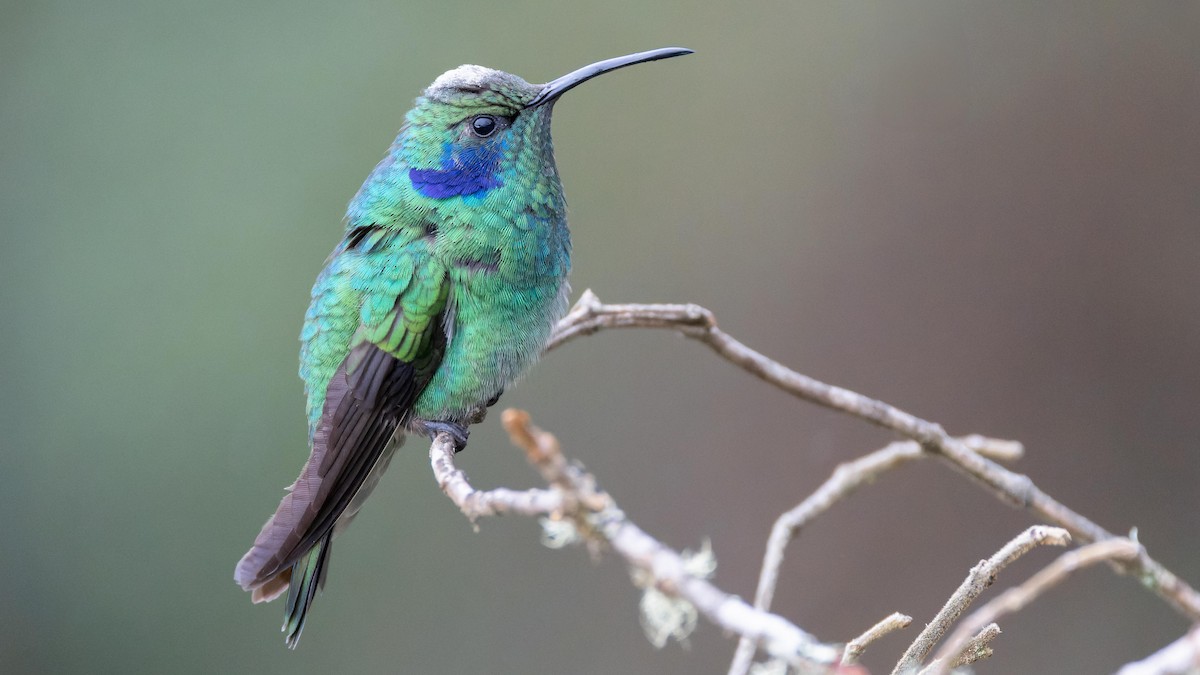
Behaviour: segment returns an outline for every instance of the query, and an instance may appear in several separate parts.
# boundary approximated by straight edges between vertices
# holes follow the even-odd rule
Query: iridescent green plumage
[[[303,329],[300,373],[306,386],[311,454],[301,473],[236,569],[235,579],[259,601],[271,600],[289,588],[284,627],[290,647],[296,644],[315,593],[325,580],[333,537],[349,523],[377,481],[405,430],[431,435],[448,430],[464,445],[468,421],[526,370],[542,351],[554,322],[566,309],[571,248],[550,134],[551,107],[560,94],[591,77],[629,64],[684,54],[687,50],[667,49],[604,61],[544,85],[532,85],[513,75],[475,66],[463,66],[439,77],[416,102],[389,153],[372,172],[348,208],[346,234],[317,279]]]

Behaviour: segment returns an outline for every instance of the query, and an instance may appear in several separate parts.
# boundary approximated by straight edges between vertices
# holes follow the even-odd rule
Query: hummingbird
[[[406,434],[452,436],[457,452],[467,445],[469,425],[539,358],[555,323],[567,310],[571,243],[550,132],[552,108],[561,95],[593,77],[630,65],[689,54],[688,48],[664,48],[600,61],[543,84],[531,84],[513,74],[468,64],[441,74],[416,100],[387,154],[372,171],[347,207],[345,232],[315,282],[301,332],[300,375],[305,384],[310,454],[300,473],[235,569],[235,580],[258,604],[287,593],[283,629],[288,647],[296,647],[317,591],[325,585],[332,541],[356,515]]]

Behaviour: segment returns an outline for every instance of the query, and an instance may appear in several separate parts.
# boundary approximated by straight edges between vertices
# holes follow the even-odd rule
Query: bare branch
[[[972,602],[989,586],[994,583],[997,573],[1027,552],[1041,545],[1067,546],[1071,540],[1070,534],[1063,529],[1044,526],[1032,526],[1011,540],[993,556],[981,562],[971,569],[967,577],[951,596],[942,608],[911,645],[893,670],[892,675],[914,672],[932,649]],[[968,636],[979,630],[982,625],[973,630]]]
[[[951,664],[951,668],[966,666],[991,657],[994,653],[989,643],[1002,633],[997,623],[991,623],[970,639],[960,654]],[[941,667],[942,660],[936,660],[931,664],[921,670],[919,675],[931,675],[936,669]]]
[[[989,644],[1002,633],[997,623],[989,623],[967,642],[965,647],[951,664],[952,668],[969,665],[988,658],[994,653]]]
[[[950,664],[966,647],[971,636],[982,628],[1000,617],[1020,610],[1049,589],[1065,580],[1072,572],[1099,562],[1135,558],[1141,553],[1141,545],[1128,539],[1114,539],[1091,544],[1063,554],[1024,583],[1007,590],[974,612],[961,623],[937,654],[943,664],[932,671],[932,675],[943,675],[950,670]]]
[[[1038,517],[1068,530],[1077,542],[1086,543],[1114,539],[1115,535],[1057,501],[1041,490],[1026,476],[1009,471],[970,449],[965,443],[952,437],[939,425],[920,418],[883,402],[800,374],[746,346],[719,329],[711,311],[693,304],[605,305],[590,291],[585,291],[575,307],[559,322],[547,348],[551,350],[575,338],[611,328],[663,328],[675,330],[706,345],[720,356],[765,381],[801,399],[849,414],[895,432],[919,443],[1011,505],[1027,509]],[[1112,561],[1120,572],[1133,575],[1191,621],[1200,621],[1200,594],[1142,550],[1136,557]]]
[[[563,503],[562,495],[558,492],[536,489],[517,491],[501,488],[488,491],[476,491],[468,482],[464,473],[454,465],[454,440],[447,434],[441,434],[435,438],[430,450],[431,465],[440,488],[454,502],[473,524],[478,518],[513,513],[530,516],[550,514],[561,510]]]
[[[908,627],[914,619],[910,616],[895,612],[885,618],[845,645],[841,661],[842,665],[852,665],[858,661],[867,646],[889,633]]]
[[[795,663],[804,662],[825,666],[835,663],[841,650],[822,643],[782,617],[754,609],[738,597],[723,592],[707,580],[689,573],[684,558],[640,529],[622,513],[610,496],[597,487],[595,479],[579,465],[565,460],[554,436],[533,426],[526,412],[506,409],[501,418],[514,444],[522,448],[552,489],[523,491],[499,490],[481,492],[474,489],[454,464],[453,439],[443,432],[434,439],[429,453],[440,487],[469,518],[512,513],[571,520],[588,541],[598,546],[607,544],[633,567],[644,573],[658,591],[690,602],[701,614],[723,629],[749,638],[771,655]]]
[[[1116,675],[1194,675],[1200,671],[1200,624],[1196,624],[1187,634],[1146,658],[1137,662],[1126,664]]]
[[[861,487],[873,482],[883,474],[904,464],[928,456],[916,442],[900,440],[851,462],[840,464],[829,479],[805,500],[779,517],[773,527],[768,542],[759,583],[755,598],[755,606],[760,609],[769,609],[777,583],[779,569],[783,561],[785,548],[800,530],[839,501],[851,495]],[[1007,457],[1020,456],[1020,443],[976,436],[964,439],[981,452]]]
[[[839,650],[819,642],[790,622],[766,611],[773,595],[785,546],[800,528],[866,483],[894,467],[927,455],[936,455],[1007,502],[1064,527],[1081,542],[1114,542],[1105,556],[1120,572],[1132,574],[1184,615],[1200,621],[1200,594],[1148,556],[1145,550],[1117,537],[1043,493],[1028,477],[1004,469],[990,460],[1020,457],[1021,444],[973,436],[954,439],[939,426],[877,400],[804,376],[754,351],[720,330],[711,311],[696,305],[605,305],[589,290],[554,330],[547,352],[573,339],[605,329],[639,327],[672,329],[702,343],[733,364],[796,397],[863,419],[909,438],[909,442],[897,443],[839,468],[812,496],[781,517],[772,530],[754,607],[716,588],[701,574],[688,573],[686,560],[632,524],[581,466],[565,461],[553,436],[531,426],[527,414],[506,410],[504,422],[515,444],[522,447],[552,489],[476,491],[454,465],[453,443],[445,434],[436,438],[429,453],[440,487],[470,519],[507,513],[548,516],[552,521],[568,523],[596,551],[606,544],[625,558],[647,584],[667,595],[685,600],[715,624],[744,637],[730,673],[744,673],[758,646],[775,659],[829,668],[836,662]],[[1035,526],[977,567],[908,651],[895,672],[913,671],[998,570],[1038,543],[1067,543],[1067,531]],[[979,618],[1017,609],[1055,581],[1054,575],[1038,575],[1027,582],[1030,595],[1001,596],[965,621],[953,635],[954,659],[943,656],[925,670],[939,672],[987,657],[998,627]],[[847,666],[871,640],[902,625],[894,614],[846,648]],[[1079,550],[1079,554],[1108,550],[1096,545]],[[1062,557],[1066,571],[1075,558]],[[1008,597],[1008,605],[995,604]]]
[[[780,516],[773,526],[767,545],[754,602],[756,608],[765,611],[770,609],[786,547],[801,529],[835,504],[894,468],[931,455],[914,441],[898,441],[853,461],[840,464],[829,479],[800,504]],[[982,453],[1005,459],[1019,458],[1023,449],[1019,443],[973,435],[962,440]],[[748,671],[756,648],[750,640],[743,639],[739,644],[729,670],[729,675],[743,675]]]

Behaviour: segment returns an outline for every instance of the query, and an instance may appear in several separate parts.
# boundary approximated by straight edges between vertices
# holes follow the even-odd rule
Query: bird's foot
[[[448,434],[454,439],[455,447],[455,453],[461,452],[466,447],[469,436],[469,431],[466,426],[452,422],[430,421],[421,421],[413,426],[418,426],[421,432],[428,435],[431,441],[435,439],[439,433],[444,432]]]
[[[495,405],[503,394],[503,389],[482,405],[476,405],[469,409],[465,417],[466,422],[471,425],[481,423],[486,417],[489,408]]]

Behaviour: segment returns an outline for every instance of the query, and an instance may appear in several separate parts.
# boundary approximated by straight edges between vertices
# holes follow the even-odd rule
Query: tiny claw
[[[441,431],[447,433],[454,439],[455,445],[455,453],[461,452],[466,447],[469,436],[469,430],[465,426],[452,422],[424,421],[420,423],[421,430],[429,436],[432,442]]]

